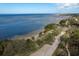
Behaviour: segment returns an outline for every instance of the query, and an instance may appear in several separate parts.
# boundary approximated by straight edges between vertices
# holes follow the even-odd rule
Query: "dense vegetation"
[[[63,36],[61,38],[61,42],[58,48],[54,54],[54,55],[63,56],[61,55],[65,56],[69,55],[74,56],[79,56],[79,29],[77,28],[75,29],[70,33],[69,32],[69,36],[65,36],[67,37]]]
[[[10,40],[0,41],[0,55],[28,55],[34,51],[37,50],[37,46],[35,42],[29,39],[25,40]]]
[[[79,56],[79,29],[78,28],[76,29],[71,33],[71,38],[70,36],[71,41],[69,43],[69,50],[71,55],[74,56]]]
[[[46,25],[44,29],[45,29],[46,32],[50,30],[55,30],[57,28],[57,24],[49,24],[47,25]]]
[[[61,37],[61,42],[59,46],[53,55],[64,56],[70,55],[73,56],[79,56],[79,25],[78,27],[79,21],[79,17],[77,15],[76,19],[77,17],[77,21],[74,19],[73,18],[68,20],[70,27],[70,31],[69,29],[65,35]]]
[[[51,44],[53,41],[54,37],[53,33],[49,33],[49,34],[42,38],[36,41],[39,46],[41,47],[45,44]]]

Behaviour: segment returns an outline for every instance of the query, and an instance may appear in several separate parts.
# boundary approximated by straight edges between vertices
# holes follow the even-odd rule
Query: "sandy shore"
[[[22,39],[27,40],[29,38],[37,36],[37,35],[45,29],[42,28],[31,32],[27,34],[21,35],[16,35],[16,36],[11,38],[11,40],[21,40]]]

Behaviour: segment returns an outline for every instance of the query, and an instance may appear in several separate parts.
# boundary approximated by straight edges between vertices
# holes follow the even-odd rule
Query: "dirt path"
[[[65,28],[64,28],[60,34],[55,37],[55,41],[51,44],[53,45],[45,44],[44,46],[34,53],[29,56],[51,56],[54,52],[58,46],[60,42],[60,37],[65,34],[65,32],[69,29]]]

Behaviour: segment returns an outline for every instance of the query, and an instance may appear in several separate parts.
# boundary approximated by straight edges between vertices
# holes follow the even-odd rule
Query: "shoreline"
[[[39,29],[38,29],[31,32],[27,34],[21,35],[17,35],[11,38],[8,39],[13,40],[22,40],[22,39],[26,40],[32,38],[30,37],[35,37],[36,36],[45,29],[43,28]]]
[[[10,38],[6,38],[9,40],[20,40],[24,39],[25,40],[29,38],[36,37],[34,36],[40,35],[38,34],[44,30],[44,27],[41,28],[33,31],[32,31],[26,34],[18,35],[16,35]],[[56,24],[58,24],[60,20],[70,18],[72,16],[69,16],[65,18],[59,18],[61,19],[57,21]],[[59,19],[58,17],[56,20]]]

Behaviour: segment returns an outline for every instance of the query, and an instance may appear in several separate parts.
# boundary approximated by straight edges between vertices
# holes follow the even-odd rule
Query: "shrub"
[[[57,28],[56,24],[47,24],[49,25],[45,26],[45,31],[54,30]]]

